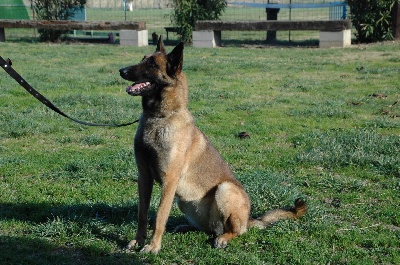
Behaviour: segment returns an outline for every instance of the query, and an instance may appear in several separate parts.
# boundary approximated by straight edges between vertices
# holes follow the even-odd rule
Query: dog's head
[[[162,89],[167,86],[173,86],[176,81],[176,76],[180,74],[182,70],[184,44],[181,42],[167,55],[162,38],[160,35],[156,50],[153,54],[146,55],[139,64],[138,64],[120,69],[120,74],[122,78],[133,82],[134,83],[126,88],[127,93],[133,96],[142,96],[148,94],[153,91]]]

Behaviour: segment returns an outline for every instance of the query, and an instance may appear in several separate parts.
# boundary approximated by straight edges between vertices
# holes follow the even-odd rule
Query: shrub
[[[67,20],[74,16],[76,12],[83,9],[86,3],[86,0],[33,0],[34,7],[34,11],[36,12],[38,19],[49,20]],[[66,31],[55,30],[39,29],[40,39],[42,41],[55,41],[59,40],[62,35]]]
[[[192,39],[192,32],[194,28],[196,21],[201,20],[217,20],[225,9],[227,4],[225,0],[173,0],[173,2],[175,7],[171,17],[172,22],[178,27],[178,33],[181,37],[183,42],[190,43]]]
[[[373,42],[393,39],[392,20],[392,16],[391,12],[395,3],[399,0],[347,0],[347,3],[350,7],[352,23],[356,30],[356,35],[357,41],[362,43],[369,42]]]

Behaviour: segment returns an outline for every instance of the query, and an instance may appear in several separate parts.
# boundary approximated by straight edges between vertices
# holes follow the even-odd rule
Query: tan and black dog
[[[161,247],[161,242],[167,220],[175,197],[181,211],[185,214],[192,227],[215,235],[214,247],[224,248],[231,239],[244,233],[249,227],[258,227],[263,228],[281,219],[289,218],[293,219],[305,215],[307,207],[304,201],[296,199],[294,207],[269,211],[261,217],[257,219],[250,218],[250,205],[249,198],[241,184],[236,180],[228,165],[202,132],[195,126],[193,118],[187,107],[188,103],[188,88],[187,81],[182,69],[184,43],[178,44],[171,53],[167,54],[161,36],[155,53],[145,56],[139,64],[127,67],[120,70],[121,77],[134,83],[127,87],[127,93],[133,96],[141,96],[143,111],[134,142],[135,156],[139,174],[138,179],[139,196],[138,225],[136,236],[129,244],[129,248],[144,244],[147,232],[149,206],[154,182],[160,183],[162,188],[161,200],[158,209],[153,233],[150,243],[142,248],[142,252],[148,252],[157,253]],[[179,226],[177,230],[188,230],[190,226]]]

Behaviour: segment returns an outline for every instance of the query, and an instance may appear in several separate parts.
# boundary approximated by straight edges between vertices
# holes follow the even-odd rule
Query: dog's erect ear
[[[160,35],[157,45],[156,52],[160,52],[164,54],[166,54],[166,52],[162,37],[162,35]]]
[[[183,59],[183,54],[184,44],[185,43],[181,42],[167,55],[168,65],[167,70],[168,68],[168,73],[170,76],[174,76],[182,71]]]

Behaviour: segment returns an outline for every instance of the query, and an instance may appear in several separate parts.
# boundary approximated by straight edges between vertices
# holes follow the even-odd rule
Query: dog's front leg
[[[157,213],[152,239],[148,245],[144,246],[141,252],[148,253],[150,252],[156,254],[161,248],[161,242],[163,234],[165,230],[166,223],[172,206],[175,194],[177,188],[178,180],[173,177],[166,176],[162,185],[162,192],[159,207]]]
[[[130,241],[127,247],[130,249],[139,246],[143,246],[147,235],[148,217],[149,205],[150,205],[152,190],[154,182],[152,178],[147,174],[141,173],[139,173],[138,182],[139,201],[138,210],[138,226],[136,234],[135,239]],[[138,172],[141,172],[140,168]]]

